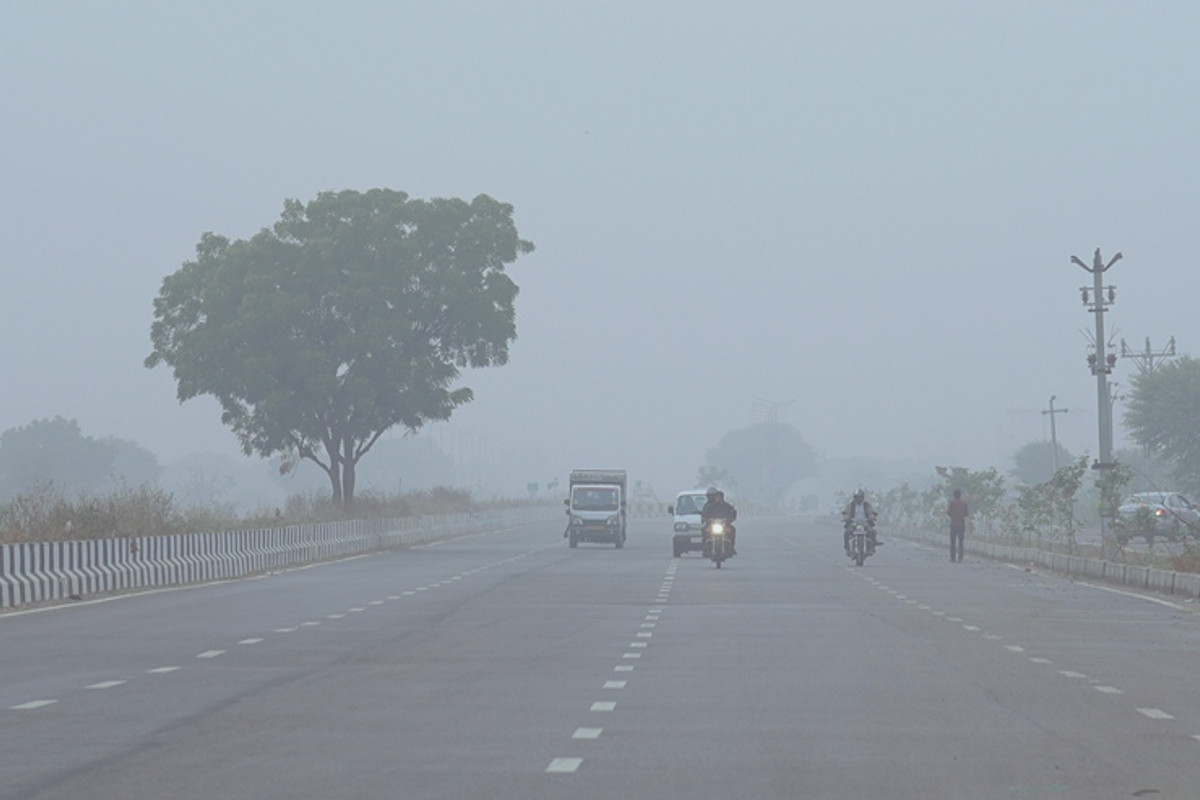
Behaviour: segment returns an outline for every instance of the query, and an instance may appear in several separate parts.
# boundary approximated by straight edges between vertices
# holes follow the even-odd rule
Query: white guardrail
[[[18,543],[0,546],[0,608],[6,609],[48,601],[85,598],[92,595],[235,578],[303,564],[383,549],[407,547],[547,519],[562,513],[558,508],[524,507],[511,509],[444,515],[297,525],[266,529],[177,535]]]
[[[1033,564],[1049,571],[1075,577],[1107,582],[1160,593],[1195,599],[1200,598],[1200,573],[1178,572],[1042,550],[1031,547],[1020,547],[968,539],[964,542],[966,550],[986,557],[1023,565]],[[939,534],[924,530],[881,526],[881,532],[949,547],[949,532]]]

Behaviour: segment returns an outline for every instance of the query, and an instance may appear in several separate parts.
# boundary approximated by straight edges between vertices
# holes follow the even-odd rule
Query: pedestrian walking
[[[969,513],[966,501],[962,499],[962,491],[956,488],[953,493],[953,497],[949,502],[946,513],[950,518],[950,562],[962,562],[966,525],[966,519]]]

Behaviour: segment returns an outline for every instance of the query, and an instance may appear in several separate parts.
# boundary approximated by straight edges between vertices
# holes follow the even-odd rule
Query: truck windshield
[[[618,509],[618,493],[616,489],[597,488],[575,489],[573,507],[578,510],[589,511],[614,511]]]

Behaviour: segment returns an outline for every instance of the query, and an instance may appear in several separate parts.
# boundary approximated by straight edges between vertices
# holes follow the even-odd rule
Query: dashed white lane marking
[[[210,650],[197,654],[196,658],[210,659],[218,657],[226,652],[225,650]]]
[[[621,680],[609,680],[611,681],[606,681],[603,688],[608,689],[625,689],[628,681]]]
[[[574,733],[572,737],[574,739],[598,739],[602,732],[603,728],[579,728]]]
[[[1005,649],[1011,652],[1018,653],[1025,652],[1025,650],[1022,646],[1016,645],[1006,645]]]
[[[640,628],[651,629],[656,627],[656,622],[645,622],[640,625]]]
[[[637,638],[652,638],[653,634],[654,633],[641,631],[636,633]]]
[[[296,627],[286,627],[284,628],[278,628],[273,630],[274,633],[278,633],[282,634],[294,632],[299,629]]]
[[[88,689],[100,690],[112,688],[125,684],[126,680],[111,680],[97,683],[86,686],[85,688]]]
[[[1066,670],[1060,670],[1059,673],[1065,677],[1075,679],[1086,679],[1087,677],[1085,674],[1074,671]]]
[[[385,601],[379,600],[372,600],[374,601],[369,601],[368,605],[375,606],[383,605]]]
[[[306,621],[300,624],[303,627],[312,627],[319,626],[321,623],[318,621]]]
[[[619,665],[613,668],[615,672],[633,672],[635,668],[633,665]]]
[[[356,608],[352,608],[348,609],[349,612],[354,613],[360,613],[366,610],[365,609],[364,607],[354,607]]]
[[[410,590],[402,592],[402,596],[411,596],[416,594],[416,590]]]
[[[10,707],[11,710],[31,710],[40,708],[54,704],[58,702],[58,700],[49,699],[45,700],[38,700],[16,705]]]
[[[945,619],[950,622],[960,623],[963,622],[963,619],[958,617],[946,617]]]
[[[979,631],[982,629],[978,626],[972,625],[963,625],[962,627],[966,630],[974,632]]]
[[[1123,690],[1111,686],[1103,685],[1097,685],[1093,688],[1103,693],[1115,695],[1124,694]]]
[[[546,770],[547,773],[572,773],[576,772],[582,763],[582,758],[554,758]]]
[[[615,710],[616,704],[615,702],[607,701],[598,701],[592,703],[590,710],[596,712],[610,712]]]
[[[147,671],[148,674],[164,674],[180,670],[182,668],[178,666],[162,666],[164,667],[152,668]]]
[[[649,644],[646,642],[633,642],[628,645],[631,648],[646,648]]]
[[[252,645],[260,643],[265,640],[261,638],[248,638],[242,640],[237,643],[243,645]]]
[[[640,653],[634,653],[628,652],[623,654],[622,658],[627,659],[640,659],[643,655]]]
[[[325,618],[334,620],[343,618],[347,615],[339,613],[327,614]]]
[[[1163,720],[1169,720],[1174,719],[1173,715],[1159,709],[1153,708],[1137,708],[1137,711],[1147,717],[1152,719]]]
[[[1054,662],[1052,660],[1047,658],[1041,657],[1030,657],[1029,660],[1034,663],[1043,664],[1051,664]]]
[[[1002,636],[994,634],[985,634],[983,638],[987,640],[993,641],[997,641],[1002,640]]]

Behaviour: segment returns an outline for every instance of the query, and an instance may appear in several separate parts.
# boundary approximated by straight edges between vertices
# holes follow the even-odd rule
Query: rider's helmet
[[[863,489],[858,489],[854,495],[854,501],[857,503],[862,503],[865,499],[865,493]]]
[[[721,493],[716,487],[710,486],[706,491],[706,498],[710,500],[716,499]]]

